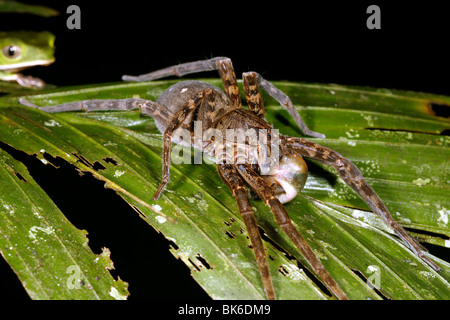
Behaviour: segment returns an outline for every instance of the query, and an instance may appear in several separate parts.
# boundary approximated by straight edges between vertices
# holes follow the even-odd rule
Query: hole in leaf
[[[117,166],[118,165],[117,160],[116,162],[113,158],[109,157],[107,157],[103,159],[106,163],[109,163],[115,165],[113,166]]]
[[[209,269],[213,269],[209,263],[207,262],[205,258],[204,258],[199,254],[198,253],[195,257],[197,261],[195,262],[190,259],[192,258],[188,258],[189,263],[190,262],[197,272],[201,272],[203,268]]]
[[[197,266],[197,264],[193,262],[189,257],[188,260],[193,267],[194,267],[197,272],[200,272],[201,270],[199,266]]]
[[[439,117],[448,118],[450,117],[450,106],[446,104],[434,102],[430,102],[428,105],[428,107],[432,114]]]
[[[100,163],[101,162],[96,161],[94,164],[93,169],[97,171],[106,169],[107,168]]]
[[[200,261],[203,266],[207,269],[213,269],[210,264],[206,261],[206,259],[199,254],[197,254],[196,257],[198,261]]]
[[[16,172],[14,173],[21,181],[28,182],[20,173]]]
[[[82,155],[75,153],[73,153],[74,156],[78,158],[80,162],[96,171],[98,171],[106,169],[106,167],[98,161],[96,161],[93,163],[91,162]]]
[[[281,265],[278,269],[278,273],[279,272],[284,276],[288,276],[289,272],[282,266]]]
[[[78,157],[79,162],[80,162],[87,166],[88,167],[93,168],[93,164],[83,156],[76,153],[73,153],[73,154],[77,159]]]
[[[173,241],[168,239],[170,245],[169,246],[174,250],[179,250],[179,246]]]
[[[234,239],[235,238],[235,234],[229,231],[226,231],[225,233],[229,238]]]

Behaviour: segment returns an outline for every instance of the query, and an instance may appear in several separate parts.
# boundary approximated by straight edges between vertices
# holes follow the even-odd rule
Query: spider
[[[149,81],[171,76],[180,76],[199,72],[217,70],[221,78],[224,91],[208,83],[194,80],[180,82],[167,89],[156,102],[142,99],[88,100],[47,107],[38,107],[22,99],[22,103],[51,113],[58,112],[81,110],[86,112],[104,110],[127,110],[140,109],[143,114],[153,117],[159,130],[163,135],[163,170],[162,181],[154,195],[155,201],[159,198],[170,178],[170,155],[173,132],[180,128],[185,128],[192,133],[194,121],[200,121],[203,131],[213,128],[222,132],[231,129],[264,129],[269,140],[274,134],[274,128],[265,121],[265,111],[260,89],[264,90],[286,108],[304,134],[323,139],[324,135],[310,130],[304,122],[288,96],[282,92],[256,72],[243,72],[243,86],[248,106],[248,110],[242,107],[236,76],[230,59],[225,57],[215,58],[180,64],[138,76],[123,76],[124,81]],[[303,188],[307,173],[307,167],[302,157],[307,157],[334,167],[341,179],[347,183],[395,232],[411,250],[433,268],[437,271],[441,268],[427,257],[426,250],[417,242],[394,220],[385,204],[367,182],[354,164],[335,151],[302,138],[279,135],[279,161],[270,164],[269,175],[262,175],[259,165],[246,160],[238,161],[234,158],[230,161],[218,160],[217,167],[219,176],[229,188],[237,203],[249,236],[259,269],[266,294],[268,299],[276,299],[263,244],[249,199],[248,190],[254,193],[270,207],[280,228],[285,232],[329,290],[339,299],[347,299],[346,295],[337,283],[324,268],[321,262],[306,241],[294,226],[282,203],[289,201]],[[211,149],[211,141],[202,141],[200,147],[204,152],[207,148]],[[217,144],[212,150],[217,152]]]

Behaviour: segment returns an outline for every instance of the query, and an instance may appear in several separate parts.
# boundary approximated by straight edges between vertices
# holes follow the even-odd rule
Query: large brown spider
[[[320,138],[325,136],[309,130],[287,96],[255,72],[243,73],[243,86],[249,109],[243,109],[233,67],[230,59],[223,57],[215,58],[176,65],[141,76],[123,76],[124,81],[148,81],[175,75],[182,76],[191,73],[213,70],[218,70],[223,83],[224,91],[208,83],[197,81],[186,81],[177,83],[165,91],[156,102],[142,99],[89,100],[42,108],[47,113],[80,110],[88,111],[109,110],[125,110],[140,109],[142,113],[154,118],[159,129],[163,134],[163,176],[162,181],[153,198],[158,199],[169,180],[170,156],[172,136],[175,130],[181,127],[192,132],[194,121],[200,121],[203,132],[212,128],[224,133],[230,129],[264,129],[269,140],[275,130],[264,120],[265,110],[259,87],[283,105],[306,135]],[[289,201],[303,188],[307,173],[307,167],[301,156],[308,157],[334,167],[340,176],[352,189],[358,193],[375,213],[379,214],[413,252],[436,270],[441,269],[425,255],[425,249],[408,234],[393,218],[384,203],[364,179],[357,167],[350,161],[335,151],[301,138],[280,135],[278,139],[280,153],[276,163],[272,163],[268,175],[262,175],[259,165],[242,158],[238,162],[234,156],[231,162],[223,159],[217,162],[218,172],[221,178],[230,189],[237,202],[249,235],[259,268],[268,299],[275,299],[275,294],[262,241],[247,192],[247,188],[258,195],[271,209],[280,227],[288,236],[331,292],[339,299],[347,299],[346,295],[325,269],[311,248],[293,225],[282,203]],[[211,141],[202,140],[200,146],[203,151],[207,148],[211,151]],[[25,101],[21,102],[30,106],[37,107]],[[217,144],[212,151],[217,151]]]

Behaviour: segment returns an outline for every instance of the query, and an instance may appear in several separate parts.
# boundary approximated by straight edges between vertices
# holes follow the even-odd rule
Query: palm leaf
[[[52,159],[59,158],[102,181],[130,204],[144,220],[173,243],[172,253],[190,268],[192,276],[213,299],[265,299],[265,294],[257,266],[236,204],[230,192],[217,176],[215,165],[172,165],[170,183],[158,202],[151,198],[161,179],[161,136],[151,118],[143,117],[137,112],[112,112],[51,114],[20,106],[14,96],[0,98],[0,142],[35,156],[51,165]],[[449,105],[450,98],[428,94],[328,85],[279,82],[277,86],[290,96],[305,120],[313,130],[327,134],[326,140],[310,139],[337,151],[354,162],[390,209],[396,219],[422,241],[448,247],[450,232],[448,224],[449,192],[448,182],[449,138],[439,133],[449,128],[449,121],[433,114],[433,106]],[[329,272],[352,299],[450,299],[450,265],[445,261],[430,255],[443,269],[437,274],[409,251],[351,189],[338,178],[334,171],[313,161],[308,161],[310,176],[302,194],[285,206],[294,223],[316,252]],[[31,177],[24,166],[3,151],[1,165],[3,174],[0,212],[2,237],[0,249],[4,257],[18,275],[28,293],[34,298],[109,298],[112,287],[115,298],[126,296],[125,286],[108,275],[100,278],[105,280],[96,296],[77,296],[79,290],[66,288],[67,254],[78,258],[71,262],[90,274],[95,274],[91,261],[97,258],[86,245],[85,236],[67,221]],[[297,250],[277,226],[269,210],[261,201],[255,200],[253,204],[264,239],[277,297],[281,299],[330,299]],[[154,100],[174,81],[134,84],[115,84],[77,88],[63,88],[52,92],[28,97],[31,101],[42,106],[87,99],[139,97]],[[42,270],[25,258],[34,255],[28,248],[30,227],[39,226],[36,236],[59,236],[59,245],[46,245],[37,257],[59,257],[53,269],[44,265]],[[298,136],[302,134],[285,111],[266,96],[267,118],[283,134]],[[55,230],[62,229],[51,216],[56,214],[75,235],[76,242],[65,238]],[[30,208],[21,210],[20,220],[10,220],[9,209],[26,205]],[[39,212],[47,224],[38,224],[31,208],[43,208]],[[45,271],[54,280],[49,279],[37,271]],[[219,80],[208,81],[220,87]],[[96,281],[86,276],[90,284]],[[17,236],[13,246],[10,239]]]

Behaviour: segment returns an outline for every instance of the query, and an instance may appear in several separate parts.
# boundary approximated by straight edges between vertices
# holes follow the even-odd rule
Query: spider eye
[[[2,50],[3,53],[6,57],[11,59],[16,58],[21,56],[21,51],[20,47],[13,45],[8,45],[10,46],[5,46]]]

